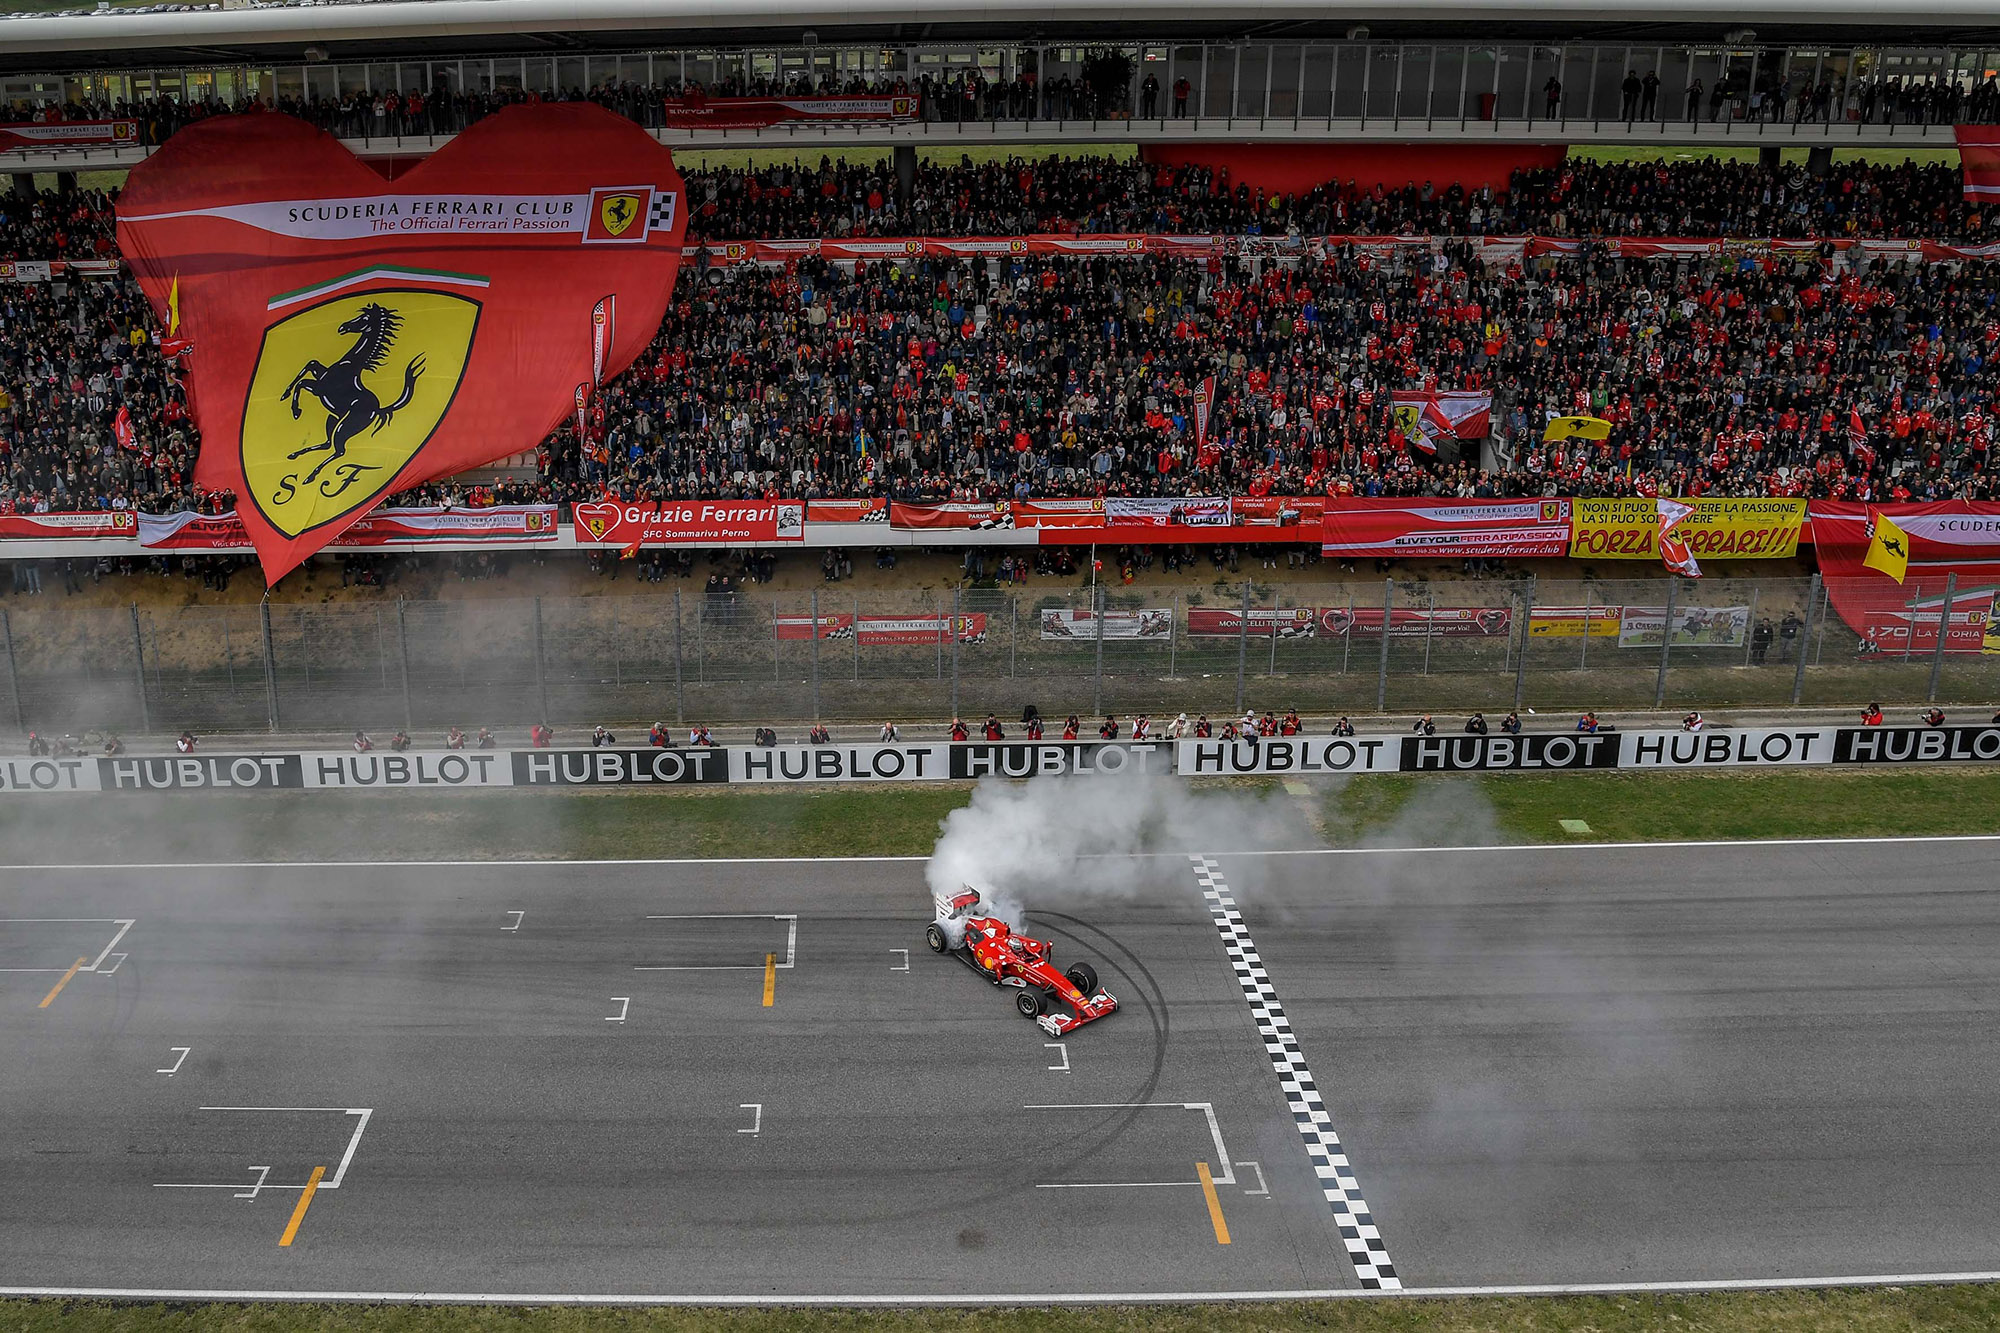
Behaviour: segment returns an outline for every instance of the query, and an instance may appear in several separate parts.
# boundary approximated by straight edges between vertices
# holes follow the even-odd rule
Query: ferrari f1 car
[[[1074,1029],[1109,1014],[1119,1006],[1114,996],[1100,987],[1095,971],[1087,962],[1077,962],[1060,971],[1052,961],[1052,943],[1015,932],[1000,918],[975,914],[982,899],[977,891],[968,887],[950,898],[936,898],[937,917],[926,930],[927,943],[935,953],[951,954],[997,986],[1016,988],[1016,1009],[1054,1037],[1062,1037]]]

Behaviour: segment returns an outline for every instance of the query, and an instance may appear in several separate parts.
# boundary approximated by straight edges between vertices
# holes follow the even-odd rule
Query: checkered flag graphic
[[[1191,855],[1194,872],[1240,986],[1250,1006],[1271,1061],[1361,1287],[1368,1290],[1400,1290],[1402,1286],[1287,1017],[1215,859]]]

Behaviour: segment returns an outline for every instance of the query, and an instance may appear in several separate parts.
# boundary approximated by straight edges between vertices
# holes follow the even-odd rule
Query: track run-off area
[[[1095,966],[1122,1009],[1058,1044],[1016,1014],[1008,996],[923,945],[930,904],[922,859],[195,865],[0,868],[0,1294],[560,1301],[935,1303],[1759,1286],[1995,1276],[1993,1199],[2000,1196],[2000,837],[1539,846],[1156,857],[1114,897],[1058,885],[1030,905],[1025,928]]]

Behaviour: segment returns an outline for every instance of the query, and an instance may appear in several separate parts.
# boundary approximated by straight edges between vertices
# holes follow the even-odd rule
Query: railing
[[[1829,104],[1804,109],[1816,123],[1936,123],[1950,118],[1869,93],[1942,83],[1964,97],[2000,68],[2000,52],[1960,47],[1755,47],[1612,44],[1160,41],[1093,47],[1057,44],[816,46],[634,51],[612,54],[299,65],[247,64],[0,78],[0,101],[181,99],[336,101],[353,93],[498,94],[517,90],[545,94],[633,85],[657,88],[694,82],[709,88],[801,78],[897,82],[933,92],[922,112],[929,122],[1083,121],[1236,122],[1346,121],[1416,126],[1516,121],[1554,135],[1571,126],[1789,123],[1798,116],[1797,87],[1829,85]],[[966,100],[955,89],[972,75],[1000,87],[1032,79],[1033,91]],[[388,133],[422,134],[459,128],[433,119],[412,127],[384,118]],[[662,126],[657,97],[637,109],[643,124]],[[1788,94],[1775,114],[1761,88],[1775,82]],[[377,126],[361,122],[342,128],[343,137],[373,137]],[[1638,101],[1627,105],[1627,75],[1642,80]],[[1553,104],[1547,92],[1552,78],[1561,88]]]
[[[1819,579],[1355,581],[1312,585],[1262,579],[1246,566],[1194,591],[987,583],[933,592],[853,592],[844,584],[774,595],[751,586],[729,600],[676,580],[628,596],[77,611],[16,597],[0,615],[0,725],[40,731],[317,730],[640,723],[1013,716],[1032,702],[1047,716],[1259,710],[1366,713],[1655,708],[1990,701],[2000,696],[2000,655],[1984,655],[1954,627],[1945,653],[1920,609],[1903,639],[1869,647],[1838,618]]]

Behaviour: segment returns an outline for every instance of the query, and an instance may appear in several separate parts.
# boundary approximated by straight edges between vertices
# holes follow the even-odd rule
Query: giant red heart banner
[[[386,182],[332,137],[282,114],[221,117],[188,127],[132,172],[117,207],[119,244],[172,338],[187,345],[189,401],[203,437],[196,483],[238,494],[238,510],[272,583],[393,493],[534,447],[642,350],[657,329],[675,282],[686,219],[683,185],[668,151],[632,122],[589,103],[518,105],[479,122],[408,173]]]

